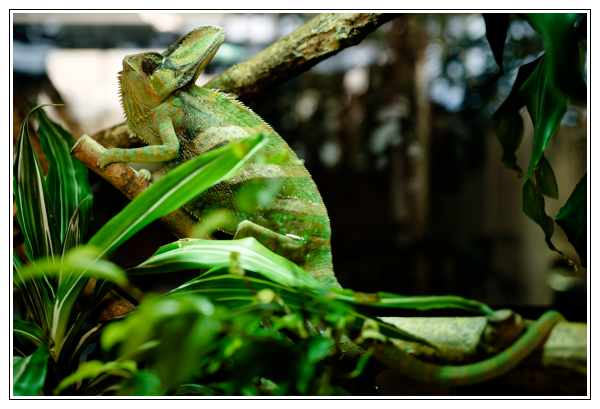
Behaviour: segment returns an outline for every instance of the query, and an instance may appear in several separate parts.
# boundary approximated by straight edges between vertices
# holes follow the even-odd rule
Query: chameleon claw
[[[146,169],[141,169],[138,173],[138,178],[147,183],[151,181],[152,176],[151,172]]]

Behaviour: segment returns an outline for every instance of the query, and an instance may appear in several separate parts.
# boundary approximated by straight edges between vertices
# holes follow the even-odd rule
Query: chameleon
[[[259,153],[264,156],[288,156],[281,163],[267,163],[252,159],[246,163],[235,177],[217,184],[184,205],[185,209],[200,221],[216,210],[227,212],[227,221],[218,229],[232,235],[234,239],[253,237],[266,247],[298,264],[315,279],[329,288],[342,288],[333,274],[330,221],[320,193],[306,168],[285,141],[251,109],[227,94],[195,85],[200,73],[212,59],[225,38],[224,30],[214,26],[201,26],[186,34],[162,53],[149,52],[125,56],[122,70],[118,74],[122,107],[130,130],[149,145],[133,149],[110,149],[100,155],[97,164],[101,170],[114,162],[162,162],[164,172],[168,173],[192,158],[257,133],[263,134],[268,142]],[[454,385],[478,382],[492,378],[509,370],[536,347],[562,317],[557,312],[549,312],[544,315],[516,342],[498,355],[482,362],[464,366],[441,366],[423,362],[389,344],[376,345],[373,355],[384,364],[417,380]],[[280,191],[268,206],[257,205],[250,209],[237,205],[236,197],[243,188],[253,184],[265,187],[280,183]],[[142,168],[139,178],[149,182],[155,175]]]
[[[200,221],[216,210],[227,213],[226,221],[217,228],[236,239],[253,237],[270,250],[291,260],[303,268],[315,279],[327,287],[341,288],[333,272],[330,221],[321,196],[310,174],[291,148],[271,127],[249,108],[227,94],[195,85],[197,78],[216,53],[225,38],[224,29],[213,26],[201,26],[186,34],[162,53],[150,52],[125,56],[122,70],[118,74],[122,107],[130,130],[149,145],[133,149],[110,149],[99,156],[97,165],[102,170],[109,164],[117,162],[163,162],[163,170],[166,174],[194,157],[260,132],[267,140],[266,145],[257,153],[263,157],[287,157],[279,163],[262,163],[253,159],[246,163],[234,178],[217,184],[185,204],[184,208]],[[248,186],[280,187],[270,205],[240,206],[235,199]],[[154,174],[143,168],[138,177],[149,182]]]

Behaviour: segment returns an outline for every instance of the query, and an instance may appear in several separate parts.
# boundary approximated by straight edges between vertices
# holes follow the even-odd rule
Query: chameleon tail
[[[508,372],[516,366],[537,347],[549,334],[555,324],[565,319],[556,311],[548,311],[541,316],[516,342],[497,355],[486,360],[477,363],[459,366],[444,366],[424,362],[401,350],[388,344],[381,344],[374,347],[374,356],[377,360],[399,373],[418,381],[450,386],[467,385],[487,381]]]

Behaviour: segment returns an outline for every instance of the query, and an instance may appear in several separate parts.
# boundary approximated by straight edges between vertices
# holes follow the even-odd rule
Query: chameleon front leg
[[[373,356],[380,362],[397,372],[418,381],[450,386],[467,385],[487,381],[508,372],[515,367],[526,357],[536,349],[550,333],[555,324],[565,319],[556,311],[548,311],[541,316],[516,342],[497,355],[486,360],[472,364],[457,366],[444,366],[423,362],[406,352],[388,344],[381,344],[373,346]]]
[[[129,149],[122,149],[118,148],[110,149],[100,155],[97,162],[97,166],[102,170],[109,164],[117,162],[139,162],[143,163],[168,161],[175,158],[179,152],[179,141],[176,135],[171,116],[167,114],[162,115],[157,115],[157,126],[162,144],[157,144],[139,148]],[[148,170],[142,169],[139,173],[140,177],[146,181],[151,180],[152,174]]]

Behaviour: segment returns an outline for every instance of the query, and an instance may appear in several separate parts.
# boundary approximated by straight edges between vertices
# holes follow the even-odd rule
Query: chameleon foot
[[[151,178],[152,178],[152,174],[149,170],[145,169],[141,169],[138,173],[138,178],[147,183],[150,182]]]

